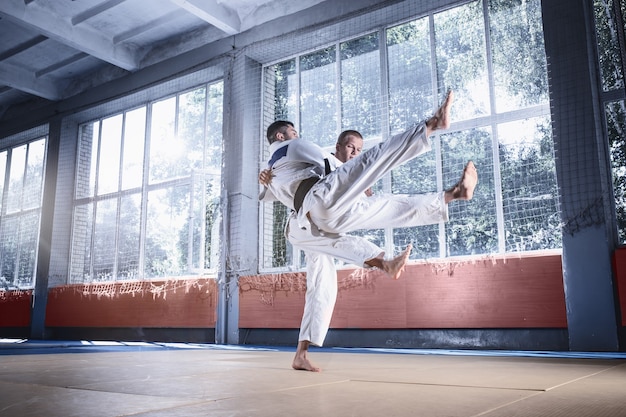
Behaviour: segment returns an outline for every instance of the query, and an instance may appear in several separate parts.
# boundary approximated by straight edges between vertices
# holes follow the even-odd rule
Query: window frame
[[[0,287],[1,291],[3,286],[5,290],[25,290],[34,289],[35,285],[39,252],[39,242],[42,212],[43,208],[43,197],[47,159],[47,153],[49,140],[47,132],[38,132],[42,129],[34,129],[34,132],[24,132],[15,138],[4,138],[6,146],[0,149],[0,153],[6,152],[1,199],[0,214],[0,241],[4,241],[3,233],[5,222],[14,220],[18,220],[17,241],[15,251],[14,268],[12,280],[7,280],[2,273]],[[29,284],[20,283],[20,256],[23,243],[21,238],[22,234],[21,220],[35,213],[37,218],[36,225],[31,231],[36,235],[34,241],[34,252],[31,260],[32,266],[32,273]],[[42,159],[39,173],[40,177],[38,204],[25,208],[23,197],[25,192],[26,178],[28,174],[29,158],[31,154],[31,146],[43,140],[43,148]],[[26,146],[20,182],[21,186],[19,208],[7,213],[7,201],[8,197],[11,171],[13,160],[13,151],[17,148]],[[5,256],[4,250],[0,247],[0,265],[4,266]]]
[[[92,188],[87,195],[78,195],[78,189],[74,189],[71,207],[70,260],[68,264],[68,283],[113,282],[125,282],[137,280],[158,280],[203,275],[215,278],[219,272],[219,261],[212,265],[206,265],[211,260],[205,253],[205,237],[212,232],[206,229],[206,185],[213,182],[216,173],[207,158],[207,148],[209,139],[208,123],[211,89],[216,85],[221,91],[220,109],[223,115],[224,97],[224,78],[219,77],[205,81],[173,90],[169,94],[155,96],[105,114],[78,121],[77,148],[75,164],[77,168],[74,177],[74,188],[81,180],[80,164],[83,129],[97,125],[100,132],[97,136],[97,146],[100,147],[102,125],[102,121],[122,115],[122,130],[119,147],[120,159],[117,176],[117,190],[101,194],[96,187],[99,175],[100,148],[96,154],[91,153],[90,158],[97,157],[96,172],[92,174],[96,184],[87,184]],[[183,175],[162,179],[151,179],[149,170],[152,115],[152,109],[155,104],[170,99],[175,99],[174,132],[178,130],[178,119],[181,115],[179,102],[182,95],[203,89],[202,140],[203,145],[201,169],[192,169]],[[157,191],[179,189],[187,186],[187,198],[185,214],[187,221],[187,244],[185,251],[185,269],[182,274],[170,274],[150,276],[146,275],[146,238],[148,207],[148,195]],[[94,240],[96,224],[95,218],[98,204],[112,200],[116,202],[115,240],[113,252],[115,256],[111,279],[98,280],[94,273]],[[139,241],[136,277],[120,277],[118,261],[120,257],[119,246],[121,201],[128,196],[138,196],[140,221],[138,237]],[[123,185],[124,160],[123,160],[126,114],[145,107],[143,149],[141,185],[125,189]],[[89,276],[78,278],[77,270],[73,269],[74,248],[77,237],[76,212],[77,207],[86,207],[91,210],[91,221],[85,239],[89,240]],[[204,217],[201,221],[202,236],[199,249],[194,249],[193,242],[194,224],[192,220],[195,201],[194,196],[198,182],[205,185],[201,203],[205,205]],[[223,179],[222,166],[217,167],[218,195],[220,199]],[[195,253],[204,267],[196,267],[192,258]],[[224,120],[222,116],[219,121],[223,127]],[[220,129],[220,142],[223,140]],[[86,271],[84,266],[78,269]],[[216,250],[220,251],[218,242]]]
[[[490,105],[489,114],[466,120],[455,121],[451,129],[444,134],[454,133],[479,128],[489,129],[491,134],[494,168],[494,184],[496,195],[496,211],[498,231],[498,252],[473,255],[469,257],[482,257],[494,254],[521,253],[506,251],[504,208],[502,198],[502,181],[499,168],[498,133],[498,126],[511,122],[537,118],[551,118],[549,100],[519,109],[496,112],[494,73],[489,19],[490,17],[488,0],[481,0],[484,29],[486,61],[485,67],[490,89]],[[431,45],[435,45],[433,21],[435,15],[446,10],[438,9],[411,18],[384,24],[377,29],[364,31],[358,34],[311,48],[299,53],[263,64],[261,82],[263,87],[262,102],[262,126],[266,126],[274,120],[271,116],[273,110],[268,110],[269,100],[274,97],[266,92],[266,87],[269,91],[267,71],[273,66],[295,60],[295,83],[293,87],[296,97],[296,102],[300,103],[300,57],[320,51],[334,46],[338,56],[336,63],[338,78],[341,78],[341,61],[340,56],[341,44],[351,41],[372,33],[379,33],[380,79],[380,85],[384,102],[389,96],[388,78],[389,74],[387,31],[392,28],[424,18],[428,19]],[[261,202],[259,212],[259,268],[261,272],[277,272],[287,270],[301,270],[304,266],[301,251],[286,243],[285,251],[293,254],[286,266],[270,266],[267,262],[269,248],[265,232],[267,228],[266,219],[273,212],[270,204]],[[391,135],[388,103],[384,103],[379,114],[382,129],[380,137],[365,137],[364,146],[365,150],[380,140],[386,140]],[[261,136],[260,165],[262,168],[269,157],[268,146],[264,130]],[[389,253],[393,252],[393,229],[385,229],[385,243],[383,248]],[[433,137],[433,146],[437,161],[441,161],[441,149],[438,132]],[[445,245],[444,225],[440,223],[440,251],[444,251]],[[433,74],[432,93],[434,100],[438,100],[436,74]],[[389,192],[391,181],[388,174],[382,180],[384,191]],[[336,93],[337,107],[341,110],[341,85],[338,83]],[[297,129],[300,125],[300,112],[297,108],[293,120]],[[437,183],[439,192],[444,188],[439,167]],[[342,117],[340,110],[337,119],[337,131],[341,131]],[[554,249],[542,249],[540,251],[561,253],[561,245]],[[555,196],[557,211],[559,206],[558,196]],[[440,252],[439,258],[446,257],[445,253]],[[451,7],[464,6],[465,2]],[[433,101],[433,109],[439,104]],[[556,182],[556,173],[553,168],[554,179]],[[431,46],[431,51],[435,52],[435,47]],[[333,146],[325,148],[332,151]],[[535,249],[530,253],[538,253]],[[458,256],[446,256],[452,258]]]

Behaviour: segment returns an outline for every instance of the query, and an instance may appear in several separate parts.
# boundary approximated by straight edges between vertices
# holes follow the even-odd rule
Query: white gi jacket
[[[281,142],[274,142],[269,146],[271,157],[268,167],[272,169],[274,176],[270,184],[260,194],[259,199],[263,201],[279,201],[289,208],[294,209],[293,201],[297,189],[302,180],[312,177],[322,178],[325,173],[325,159],[329,162],[331,171],[342,163],[331,154],[312,142],[297,138]]]

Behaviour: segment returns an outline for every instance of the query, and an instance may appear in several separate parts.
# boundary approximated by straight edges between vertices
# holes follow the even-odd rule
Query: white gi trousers
[[[355,229],[394,227],[400,226],[414,216],[415,213],[405,213],[410,203],[394,199],[379,199],[377,204],[368,204],[364,192],[387,172],[431,149],[430,143],[426,134],[426,125],[422,123],[416,127],[382,142],[343,164],[312,187],[305,197],[298,218],[301,225],[307,224],[307,213],[314,233],[316,228],[321,232],[345,233]]]
[[[292,214],[289,218],[285,232],[286,237],[292,245],[304,251],[306,259],[306,289],[304,310],[300,328],[299,341],[308,341],[314,345],[321,347],[328,332],[337,296],[337,275],[334,257],[359,266],[365,266],[364,262],[381,254],[383,250],[376,245],[361,237],[328,233],[324,235],[312,235],[309,228],[299,227],[296,215]]]
[[[308,208],[313,224],[301,227],[298,217],[292,214],[285,234],[292,245],[305,251],[307,263],[307,288],[304,311],[300,329],[299,341],[307,341],[321,347],[328,332],[337,295],[337,275],[333,256],[357,265],[368,266],[363,263],[382,254],[383,250],[364,238],[342,234],[353,230],[387,227],[411,227],[448,221],[447,205],[444,200],[444,192],[415,195],[400,195],[386,194],[367,197],[363,192],[384,173],[384,169],[391,169],[409,159],[397,158],[391,161],[386,152],[405,152],[414,157],[430,148],[423,130],[418,128],[416,137],[406,133],[390,139],[395,141],[394,146],[382,145],[363,153],[368,157],[356,164],[352,163],[362,158],[353,159],[335,170],[336,179],[327,186],[324,180],[312,188],[305,198],[318,203]],[[352,198],[346,198],[345,184],[352,192],[351,187],[362,190],[351,193]],[[331,204],[335,198],[342,199],[347,208]],[[360,181],[361,176],[369,179]]]
[[[298,341],[307,341],[317,346],[322,346],[329,329],[337,296],[337,274],[334,257],[355,265],[366,267],[365,261],[375,258],[385,251],[363,237],[331,233],[324,233],[320,235],[314,235],[306,228],[299,227],[296,216],[292,214],[288,221],[286,236],[292,245],[304,251],[306,258],[306,277],[307,283],[304,308]],[[377,215],[361,219],[357,228],[377,228],[381,217],[386,215],[400,220],[395,226],[400,227],[410,227],[447,221],[447,206],[443,200],[443,192],[421,195],[410,196],[402,195],[375,195],[371,197],[364,197],[363,206],[369,205],[365,212],[375,211]],[[391,210],[385,210],[386,206],[391,206]]]

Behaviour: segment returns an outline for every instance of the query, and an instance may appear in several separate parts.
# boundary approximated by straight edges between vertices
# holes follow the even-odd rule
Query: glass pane
[[[274,120],[287,120],[296,122],[299,109],[297,105],[298,84],[297,80],[295,60],[291,60],[269,67],[266,71],[266,75],[269,79],[274,78],[273,84],[274,86]]]
[[[207,121],[206,158],[207,162],[205,168],[212,174],[221,175],[222,157],[222,140],[223,118],[223,83],[221,82],[210,85],[208,90]],[[219,193],[219,186],[217,192]]]
[[[435,150],[425,153],[393,170],[391,174],[391,185],[393,194],[413,194],[437,192],[437,178],[436,155]]]
[[[209,204],[205,204],[206,190],[205,181],[202,180],[193,182],[193,191],[191,205],[192,214],[190,219],[191,221],[190,229],[189,250],[183,253],[183,259],[190,269],[205,269],[205,260],[207,237],[204,232],[210,233],[210,229],[204,229],[208,226]],[[190,259],[185,255],[189,252]]]
[[[0,211],[2,208],[2,202],[3,198],[2,197],[4,194],[4,188],[6,171],[7,155],[7,151],[4,151],[0,152]]]
[[[282,203],[276,202],[272,203],[265,203],[265,212],[263,230],[264,243],[262,261],[264,267],[268,268],[283,267],[291,264],[292,261],[293,249],[285,237],[284,231],[287,219],[290,211]]]
[[[70,271],[70,283],[91,282],[91,241],[93,222],[93,204],[89,204],[79,205],[74,208],[73,220],[72,241]]]
[[[139,263],[140,241],[141,207],[141,194],[132,194],[134,195],[124,196],[120,199],[121,208],[120,213],[120,219],[118,224],[119,230],[118,256],[117,267],[117,278],[121,280],[130,279],[136,279],[140,278]]]
[[[39,209],[24,215],[20,216],[19,242],[18,261],[17,280],[19,288],[32,287],[34,283],[36,263],[38,247],[37,247],[39,231]]]
[[[490,0],[489,4],[492,53],[493,61],[495,97],[497,113],[548,102],[548,92],[547,67],[543,37],[541,10],[541,2],[537,0],[526,1],[520,2],[516,0]]]
[[[204,160],[205,148],[204,144],[205,134],[205,124],[206,88],[204,87],[180,95],[179,100],[179,116],[178,120],[177,145],[180,149],[176,153],[180,155],[177,163],[171,166],[175,171],[176,176],[190,175],[194,171],[202,170],[204,166]]]
[[[446,134],[441,136],[442,159],[443,169],[443,185],[446,190],[459,181],[464,167],[468,160],[472,160],[475,164],[478,172],[479,182],[471,202],[462,201],[454,202],[449,205],[449,222],[445,223],[446,235],[446,250],[447,256],[457,256],[494,253],[498,251],[498,244],[492,148],[492,135],[488,129],[475,129],[467,131]]]
[[[93,281],[110,281],[115,280],[115,258],[117,203],[117,199],[109,199],[97,203],[96,210],[93,255]]]
[[[27,145],[23,145],[12,149],[10,160],[10,169],[6,205],[6,212],[10,213],[18,211],[21,209],[23,193],[24,175],[27,149]]]
[[[390,130],[392,134],[399,133],[418,121],[429,117],[432,112],[433,104],[433,95],[431,65],[431,55],[430,34],[427,17],[391,28],[387,32],[388,69],[389,91],[389,115]]]
[[[438,224],[406,228],[398,228],[393,230],[393,234],[394,246],[397,253],[405,248],[410,242],[413,247],[411,252],[410,259],[421,259],[436,258],[440,257],[439,228]]]
[[[613,4],[614,0],[594,0],[594,10],[596,26],[596,36],[598,45],[599,61],[599,66],[603,91],[608,91],[621,88],[624,88],[624,77],[619,46],[619,39],[618,26],[615,14],[613,10]],[[622,1],[622,11],[624,8],[624,1]]]
[[[99,132],[100,122],[82,125],[79,132],[79,145],[77,159],[76,192],[76,198],[94,196],[97,161],[99,137]]]
[[[607,104],[605,110],[612,166],[613,182],[619,241],[620,244],[626,244],[626,101],[618,101]]]
[[[103,120],[101,137],[98,172],[98,195],[102,195],[108,193],[118,191],[119,183],[120,160],[121,142],[123,114],[121,114]]]
[[[340,47],[341,55],[341,78],[342,130],[349,129],[357,129],[365,139],[376,137],[381,137],[381,79],[379,41],[378,33],[374,33],[358,39],[342,43]]]
[[[438,89],[442,93],[452,88],[455,92],[455,103],[452,109],[452,115],[455,122],[485,115],[490,113],[490,103],[488,79],[486,67],[486,56],[484,22],[482,10],[482,2],[476,1],[439,13],[434,16]]]
[[[498,135],[505,230],[506,252],[561,248],[561,239],[560,218],[558,212],[558,194],[550,118],[537,118],[498,125]]]
[[[221,218],[221,201],[219,193],[219,187],[216,187],[209,181],[207,186],[206,195],[206,202],[204,210],[204,245],[203,249],[204,257],[204,266],[199,267],[215,269],[218,266],[220,254]],[[216,188],[218,192],[212,191]],[[202,251],[199,257],[202,257]]]
[[[16,274],[16,267],[18,248],[19,234],[19,217],[11,216],[3,216],[0,231],[0,273],[11,289],[19,283],[15,281]]]
[[[209,86],[208,95],[207,120],[207,164],[204,169],[206,173],[205,180],[203,217],[204,223],[204,242],[198,242],[193,245],[202,249],[197,258],[204,261],[204,265],[197,265],[201,268],[217,268],[219,264],[221,227],[221,169],[222,143],[223,83],[219,82]],[[203,201],[199,197],[197,201]]]
[[[179,276],[187,271],[186,260],[189,252],[189,206],[190,202],[189,187],[180,186],[166,189],[149,192],[148,197],[147,222],[145,250],[145,277],[158,277]]]
[[[300,57],[301,80],[300,103],[301,114],[300,131],[301,136],[324,147],[335,145],[337,134],[337,98],[336,47],[328,47],[330,48]]]
[[[622,21],[624,28],[623,28],[626,33],[626,0],[620,0],[620,7],[622,16]]]
[[[152,104],[151,125],[150,150],[150,183],[165,179],[170,178],[172,161],[176,161],[180,155],[176,146],[175,139],[176,97],[171,98]]]
[[[37,141],[33,142],[28,145],[28,160],[26,170],[23,205],[23,209],[33,208],[41,206],[43,184],[44,164],[46,142],[45,138]]]
[[[122,189],[128,189],[142,186],[145,135],[146,113],[146,108],[142,107],[126,113],[125,117],[124,136],[123,164],[122,175]]]
[[[423,154],[403,165],[393,170],[391,174],[392,190],[393,194],[419,194],[437,192],[437,180],[436,153],[432,151]],[[420,259],[436,257],[440,256],[439,231],[439,226],[435,224],[408,228],[398,228],[393,230],[394,246],[398,249],[403,248],[409,243],[414,244],[410,259]]]

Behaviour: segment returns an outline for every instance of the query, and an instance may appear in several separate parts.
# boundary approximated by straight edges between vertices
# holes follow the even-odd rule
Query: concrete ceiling
[[[0,119],[13,106],[31,102],[42,104],[62,100],[104,83],[202,46],[245,31],[263,23],[299,12],[324,1],[321,0],[9,0],[0,0]]]

